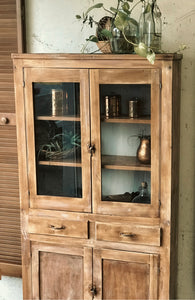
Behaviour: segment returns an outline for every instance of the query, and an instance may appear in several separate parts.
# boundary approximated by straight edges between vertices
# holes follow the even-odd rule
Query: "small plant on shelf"
[[[66,132],[60,134],[56,134],[51,140],[49,143],[41,145],[38,154],[38,159],[55,160],[65,159],[72,158],[76,155],[78,157],[80,157],[81,153],[81,138],[79,134],[75,134],[74,135],[72,131],[64,131]]]

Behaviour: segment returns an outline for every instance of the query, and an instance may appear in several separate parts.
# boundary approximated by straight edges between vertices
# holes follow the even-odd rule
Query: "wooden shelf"
[[[37,120],[55,121],[78,121],[76,122],[80,121],[80,116],[69,115],[67,116],[37,116],[36,119]]]
[[[136,157],[130,156],[121,156],[107,155],[103,155],[102,158],[102,168],[107,169],[120,170],[124,170],[143,171],[151,171],[151,165],[142,164],[138,161]]]
[[[111,123],[125,123],[142,124],[151,124],[151,120],[149,116],[148,117],[138,118],[133,119],[129,118],[126,116],[122,117],[112,118],[107,119],[103,116],[104,117],[101,117],[102,122]]]
[[[82,167],[82,165],[81,161],[74,162],[70,160],[62,160],[64,161],[57,160],[53,161],[55,160],[51,160],[49,161],[39,161],[38,163],[39,165],[52,166],[56,166],[71,167]]]

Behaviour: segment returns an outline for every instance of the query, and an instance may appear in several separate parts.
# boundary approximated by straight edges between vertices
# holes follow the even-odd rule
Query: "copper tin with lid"
[[[115,117],[119,117],[120,113],[120,109],[121,97],[119,95],[116,95],[112,96],[105,96],[105,113],[106,119]]]

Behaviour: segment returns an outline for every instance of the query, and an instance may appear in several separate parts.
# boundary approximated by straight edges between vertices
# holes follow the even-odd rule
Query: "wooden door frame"
[[[87,212],[91,212],[91,185],[90,181],[91,177],[91,158],[88,152],[87,144],[90,143],[89,107],[88,80],[88,70],[80,69],[54,69],[49,68],[47,69],[27,68],[24,73],[25,81],[25,97],[26,117],[27,139],[28,164],[29,178],[30,204],[31,208],[40,208]],[[80,109],[81,131],[81,135],[82,179],[82,198],[60,197],[55,196],[37,195],[36,178],[36,169],[35,146],[34,123],[34,110],[33,106],[32,83],[34,82],[76,82],[80,83]]]
[[[92,158],[92,181],[93,191],[92,200],[94,213],[121,215],[139,217],[159,217],[160,171],[160,167],[159,163],[160,159],[160,135],[159,137],[160,127],[160,70],[151,68],[152,69],[127,69],[122,71],[117,69],[100,69],[90,70],[90,87],[91,95],[90,93],[91,105],[91,140],[94,145],[96,150]],[[155,155],[151,154],[152,159],[151,168],[151,191],[152,193],[151,198],[153,202],[150,205],[146,204],[141,204],[141,210],[139,204],[110,202],[105,201],[101,201],[101,136],[100,119],[99,115],[100,111],[100,105],[99,101],[100,97],[99,92],[99,85],[102,84],[151,84],[151,136],[155,136],[157,138],[151,140],[152,148],[154,151]]]

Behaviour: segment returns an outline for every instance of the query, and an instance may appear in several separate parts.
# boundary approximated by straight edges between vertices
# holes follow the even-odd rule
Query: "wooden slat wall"
[[[18,176],[17,153],[16,127],[15,124],[15,103],[14,94],[13,67],[11,57],[11,53],[17,53],[19,48],[20,50],[22,45],[18,45],[18,41],[21,42],[18,38],[18,29],[17,10],[21,3],[16,0],[0,0],[0,275],[17,276],[21,276],[21,246],[20,225],[19,202],[19,189]]]

